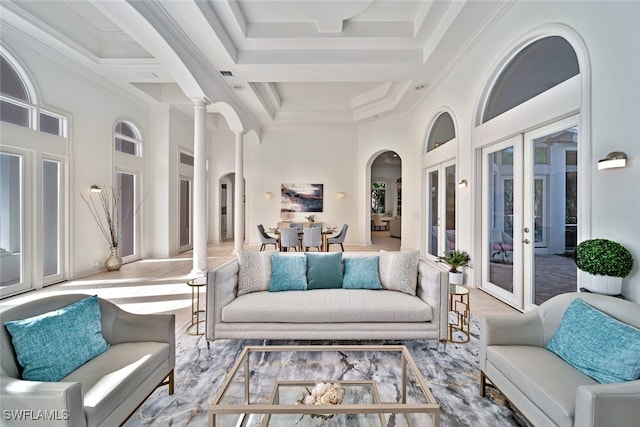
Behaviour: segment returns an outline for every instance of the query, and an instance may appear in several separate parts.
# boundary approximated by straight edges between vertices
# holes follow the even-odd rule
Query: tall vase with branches
[[[115,271],[119,270],[122,264],[122,259],[118,252],[118,246],[120,239],[120,215],[118,199],[115,189],[111,188],[108,189],[96,186],[91,192],[89,197],[85,197],[82,193],[81,197],[87,206],[94,220],[109,246],[110,254],[105,261],[105,268],[110,271]]]

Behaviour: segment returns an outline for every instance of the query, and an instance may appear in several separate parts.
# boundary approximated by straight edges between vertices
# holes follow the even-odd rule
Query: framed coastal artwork
[[[286,212],[323,212],[323,184],[281,184],[281,211]]]

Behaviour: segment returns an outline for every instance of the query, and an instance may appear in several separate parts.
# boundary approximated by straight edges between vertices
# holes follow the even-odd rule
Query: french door
[[[46,155],[25,150],[7,148],[0,151],[0,298],[31,289],[58,282],[64,279],[64,189],[63,182],[64,160],[54,155]]]
[[[119,254],[123,259],[124,262],[130,262],[139,258],[139,251],[138,247],[139,237],[139,217],[136,213],[140,203],[138,196],[137,181],[137,176],[135,173],[120,171],[116,171],[116,178],[119,215]]]
[[[456,170],[455,161],[453,160],[426,169],[427,206],[428,218],[426,234],[426,252],[434,256],[443,255],[445,251],[456,249]]]
[[[578,126],[578,117],[572,117],[485,147],[482,151],[482,271],[481,288],[519,309],[527,310],[560,293],[571,292],[577,289],[576,268],[571,255],[575,247],[577,238]]]

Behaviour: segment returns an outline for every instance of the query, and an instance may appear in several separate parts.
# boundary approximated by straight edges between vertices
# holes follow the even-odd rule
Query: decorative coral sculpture
[[[338,383],[332,383],[318,382],[310,391],[306,386],[302,397],[295,403],[306,405],[336,405],[341,403],[344,397],[345,391],[342,385]],[[330,418],[333,414],[314,414],[314,416],[318,416],[326,418]]]

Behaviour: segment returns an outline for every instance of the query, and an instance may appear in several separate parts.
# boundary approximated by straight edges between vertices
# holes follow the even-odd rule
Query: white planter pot
[[[622,278],[618,277],[595,275],[583,272],[582,281],[583,287],[594,293],[609,295],[617,295],[621,293],[622,289]]]
[[[455,285],[459,285],[463,284],[463,274],[462,272],[458,272],[454,273],[453,272],[449,272],[449,283]]]

